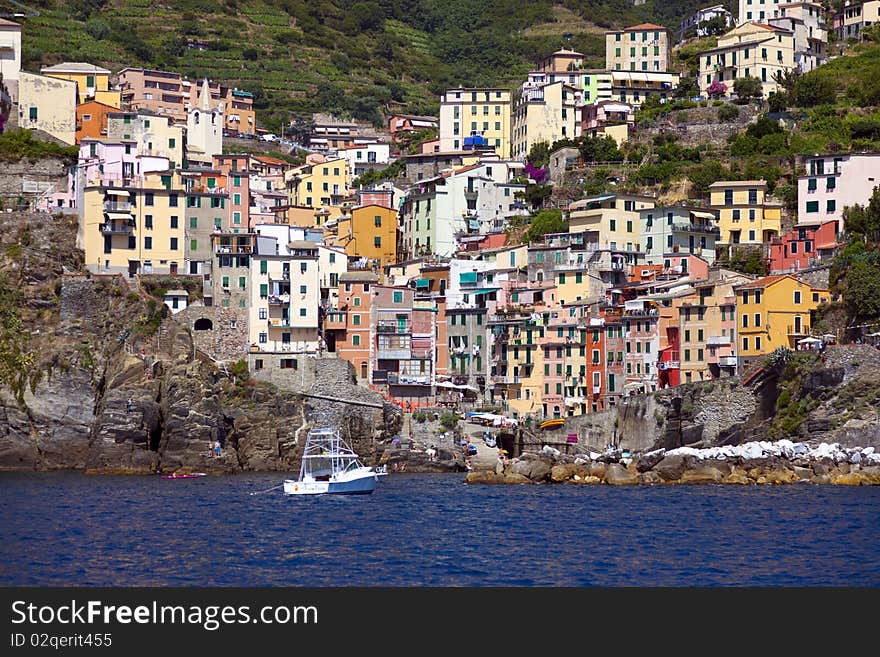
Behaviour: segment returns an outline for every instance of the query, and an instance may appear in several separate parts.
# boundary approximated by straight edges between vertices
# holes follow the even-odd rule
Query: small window
[[[402,303],[403,301],[403,292],[401,291],[394,291],[393,294],[393,302],[396,303]]]

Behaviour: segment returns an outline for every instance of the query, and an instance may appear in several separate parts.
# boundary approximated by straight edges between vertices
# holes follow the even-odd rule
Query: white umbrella
[[[809,344],[818,343],[822,341],[818,339],[813,337],[807,337],[797,341],[800,344]]]

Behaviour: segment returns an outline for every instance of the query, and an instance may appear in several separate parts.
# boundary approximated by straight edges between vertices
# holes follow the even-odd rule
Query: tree
[[[539,141],[532,144],[527,157],[527,162],[535,167],[540,168],[546,166],[549,161],[550,149],[550,144],[546,141]]]
[[[676,98],[682,98],[689,99],[699,96],[699,87],[696,80],[690,77],[682,77],[673,92],[673,96]]]
[[[581,137],[579,146],[584,162],[616,162],[623,161],[624,155],[619,149],[615,140],[609,136],[601,137]]]
[[[880,268],[875,264],[856,260],[849,268],[846,274],[846,279],[844,300],[850,325],[873,321],[880,318]]]
[[[818,105],[833,103],[836,99],[837,88],[834,80],[822,71],[817,69],[798,78],[795,87],[795,96],[796,104],[801,107],[811,107]]]
[[[551,233],[559,233],[568,231],[568,221],[563,218],[560,210],[544,210],[539,212],[532,218],[529,228],[524,236],[528,242],[533,242],[538,240],[545,235]]]
[[[763,97],[763,89],[761,81],[756,77],[737,78],[734,82],[734,92],[738,97],[747,101],[758,98]]]
[[[703,21],[698,24],[698,28],[701,34],[705,36],[717,36],[723,34],[727,28],[727,21],[726,17],[722,15],[718,15],[709,20]]]
[[[706,92],[710,98],[717,99],[726,95],[728,88],[726,84],[717,80],[713,80],[711,84],[707,87]]]
[[[851,240],[861,240],[868,246],[880,246],[880,186],[875,186],[872,195],[865,206],[857,204],[843,208],[843,214],[845,230]]]

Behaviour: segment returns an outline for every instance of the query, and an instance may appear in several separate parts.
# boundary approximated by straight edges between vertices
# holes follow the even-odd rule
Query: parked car
[[[275,134],[269,133],[262,135],[261,140],[269,142],[273,142],[278,140],[278,138]]]

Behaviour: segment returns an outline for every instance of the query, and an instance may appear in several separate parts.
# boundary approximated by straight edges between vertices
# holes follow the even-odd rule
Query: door
[[[799,334],[801,333],[802,325],[802,321],[801,316],[795,316],[794,321],[794,332],[795,334]]]
[[[362,362],[360,368],[360,375],[362,379],[366,379],[368,375],[368,367],[366,362]]]
[[[139,266],[139,261],[133,260],[129,260],[128,272],[128,276],[131,278],[137,274]]]
[[[178,263],[176,262],[171,262],[170,265],[170,275],[177,275],[178,273]]]
[[[407,315],[396,315],[397,323],[397,329],[398,333],[407,333]]]

